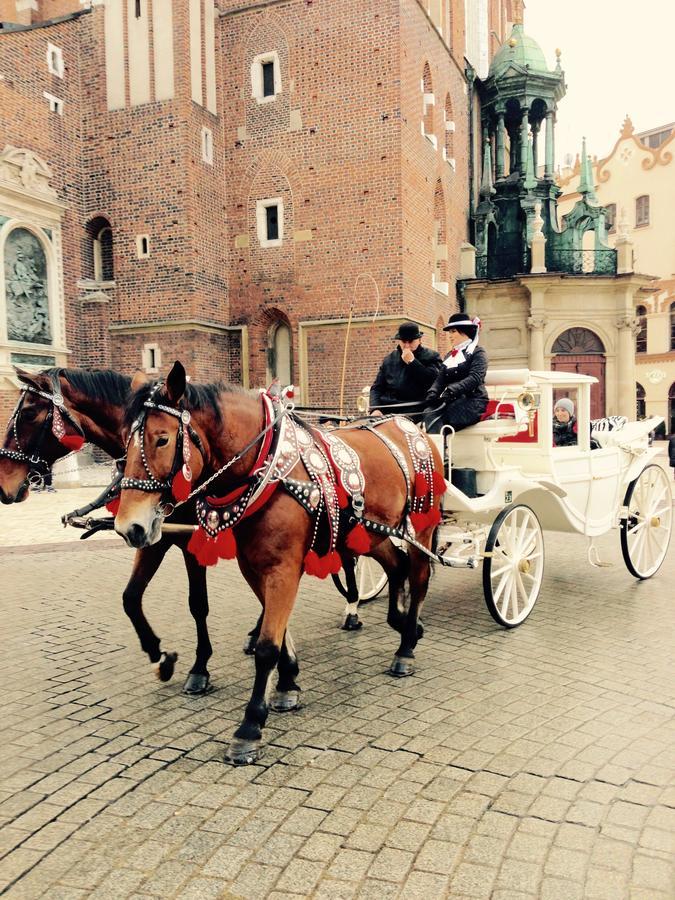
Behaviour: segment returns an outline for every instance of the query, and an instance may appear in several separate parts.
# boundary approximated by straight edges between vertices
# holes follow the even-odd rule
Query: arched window
[[[443,156],[445,161],[449,163],[452,168],[455,169],[454,140],[455,126],[454,117],[452,109],[451,97],[448,93],[446,96],[444,112],[444,147]]]
[[[284,322],[278,322],[270,328],[268,348],[268,376],[271,380],[278,378],[283,388],[292,383],[292,339],[290,326]]]
[[[670,304],[670,351],[675,350],[675,302]]]
[[[649,195],[642,195],[636,199],[636,227],[645,226],[649,224],[650,216],[650,199]]]
[[[423,96],[423,114],[421,126],[422,134],[436,146],[437,142],[434,132],[434,120],[433,113],[435,102],[430,67],[428,63],[424,64],[421,84]]]
[[[636,413],[637,421],[646,418],[646,405],[645,392],[644,388],[640,383],[636,382]]]
[[[647,353],[647,311],[645,306],[639,305],[641,306],[636,307],[636,317],[638,318],[639,330],[636,336],[636,353]]]
[[[110,223],[104,216],[97,216],[86,225],[87,239],[84,256],[85,270],[84,276],[97,282],[114,281],[113,248],[113,235]]]
[[[52,344],[52,331],[50,319],[48,270],[45,249],[36,235],[27,229],[18,227],[11,230],[6,239],[4,249],[4,267],[7,325],[7,336],[9,340],[40,344]]]

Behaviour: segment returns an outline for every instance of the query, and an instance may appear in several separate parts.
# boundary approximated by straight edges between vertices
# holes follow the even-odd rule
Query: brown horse
[[[222,497],[251,482],[250,475],[267,435],[262,397],[229,385],[188,385],[182,365],[176,362],[163,386],[145,386],[134,395],[125,420],[129,437],[121,503],[116,516],[115,529],[132,547],[151,547],[159,538],[167,502],[188,450],[192,486],[208,481],[209,497]],[[310,547],[314,545],[315,520],[293,495],[280,487],[260,507],[235,525],[236,555],[240,569],[263,607],[260,635],[255,646],[255,681],[243,721],[236,731],[226,755],[235,763],[251,763],[260,753],[262,730],[267,718],[266,690],[272,669],[277,666],[279,677],[273,709],[294,709],[298,701],[297,675],[299,668],[288,629],[288,623]],[[376,427],[394,448],[394,453],[373,430],[362,428],[338,429],[336,433],[357,453],[365,481],[365,518],[376,530],[368,536],[368,553],[382,565],[389,577],[388,623],[402,636],[390,671],[397,676],[413,674],[414,649],[421,634],[419,615],[427,590],[430,571],[429,558],[420,547],[430,548],[436,524],[419,529],[407,555],[396,549],[386,535],[404,522],[410,507],[410,480],[402,469],[412,465],[410,446],[397,423],[389,420]],[[299,461],[288,474],[288,486],[308,484],[308,469]],[[354,558],[345,541],[345,528],[341,528],[335,549],[346,564]],[[432,446],[430,462],[436,477],[442,477],[442,464],[436,448]],[[438,497],[432,499],[433,512],[437,517]],[[404,587],[409,581],[409,599]]]
[[[132,379],[110,370],[51,369],[35,375],[17,369],[24,389],[0,452],[0,501],[4,504],[23,502],[28,495],[32,476],[38,481],[55,462],[86,441],[97,446],[113,457],[120,457],[125,453],[121,434],[124,413],[132,391]],[[137,552],[130,579],[123,593],[123,607],[137,634],[142,648],[147,654],[160,680],[168,681],[173,675],[177,653],[162,651],[160,639],[154,633],[143,612],[142,601],[145,590],[157,571],[170,547],[176,545],[182,550],[189,582],[189,607],[196,624],[197,644],[195,661],[183,688],[183,693],[200,696],[209,690],[210,682],[207,664],[212,652],[207,626],[208,604],[205,570],[186,549],[187,536],[172,534]],[[170,521],[179,523],[194,520],[194,506],[187,503]]]

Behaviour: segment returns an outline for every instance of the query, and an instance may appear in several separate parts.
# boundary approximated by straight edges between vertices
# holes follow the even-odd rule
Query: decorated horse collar
[[[19,399],[8,423],[7,431],[12,430],[17,449],[0,448],[0,457],[4,457],[20,462],[26,462],[31,466],[30,471],[40,477],[52,467],[39,453],[47,436],[47,432],[50,425],[52,433],[69,452],[78,452],[85,442],[84,432],[79,423],[65,405],[57,372],[53,372],[49,375],[52,389],[51,393],[30,385],[23,385]],[[18,421],[28,392],[34,394],[50,402],[51,406],[45,419],[35,438],[25,449],[21,447],[18,432]],[[67,434],[64,419],[75,429],[75,434]]]

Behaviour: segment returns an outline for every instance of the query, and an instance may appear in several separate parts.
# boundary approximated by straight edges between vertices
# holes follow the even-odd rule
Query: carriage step
[[[465,568],[474,569],[478,567],[479,559],[475,554],[470,556],[461,557],[455,556],[438,556],[437,559],[444,567]]]

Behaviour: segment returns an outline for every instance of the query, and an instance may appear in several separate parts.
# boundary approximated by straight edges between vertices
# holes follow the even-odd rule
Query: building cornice
[[[181,319],[177,320],[161,320],[150,322],[128,323],[109,326],[109,332],[116,334],[139,334],[163,332],[178,332],[193,331],[219,334],[246,330],[247,325],[225,325],[197,319]]]

